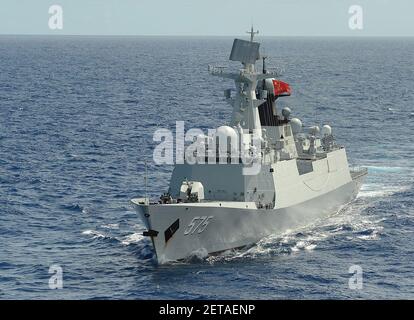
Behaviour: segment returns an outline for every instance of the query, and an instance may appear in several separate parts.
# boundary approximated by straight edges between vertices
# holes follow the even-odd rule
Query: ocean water
[[[369,174],[356,201],[330,217],[298,230],[292,230],[281,236],[270,236],[251,247],[218,256],[159,266],[155,263],[149,240],[141,235],[144,228],[129,204],[129,199],[144,194],[144,161],[148,159],[149,193],[154,199],[167,189],[172,166],[156,166],[151,160],[153,147],[152,135],[157,128],[174,128],[176,120],[184,120],[187,127],[212,128],[225,124],[232,112],[223,99],[223,89],[233,87],[231,81],[208,76],[207,64],[216,63],[236,69],[239,65],[227,61],[233,38],[61,37],[0,36],[0,299],[282,299],[414,298],[414,211],[413,207],[414,147],[414,38],[260,38],[271,65],[284,69],[281,79],[291,83],[293,95],[283,100],[306,125],[330,123],[338,142],[346,146],[350,163],[367,167]],[[363,272],[363,288],[355,291],[349,288],[349,267],[359,265]],[[62,268],[63,289],[49,289],[49,267],[56,264]]]

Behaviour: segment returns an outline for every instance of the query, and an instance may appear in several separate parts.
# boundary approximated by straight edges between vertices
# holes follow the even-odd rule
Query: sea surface
[[[154,131],[160,128],[174,129],[176,120],[184,120],[187,128],[214,128],[227,123],[232,110],[224,101],[223,90],[233,86],[231,81],[208,76],[207,65],[216,63],[237,71],[239,64],[227,62],[233,38],[22,36],[0,36],[0,299],[333,299],[414,299],[414,142],[414,38],[259,38],[270,65],[284,70],[281,79],[290,83],[294,94],[282,101],[307,125],[328,123],[332,126],[337,142],[346,146],[350,164],[368,167],[369,174],[356,201],[330,217],[300,229],[268,237],[251,247],[208,258],[199,258],[168,265],[157,265],[148,239],[142,236],[144,227],[128,202],[131,198],[145,195],[144,164],[148,160],[148,193],[154,200],[167,189],[173,166],[155,165],[152,159]],[[350,289],[350,266],[362,267],[362,289]],[[57,266],[62,268],[63,289],[50,289],[49,280]]]

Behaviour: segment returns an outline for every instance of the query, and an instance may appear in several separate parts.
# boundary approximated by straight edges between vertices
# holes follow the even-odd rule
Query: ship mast
[[[255,35],[260,33],[259,32],[258,30],[256,31],[255,32],[252,24],[251,29],[250,31],[246,31],[246,33],[250,34],[250,42],[253,42],[254,38]]]
[[[236,126],[240,125],[242,129],[246,129],[251,133],[255,131],[257,136],[261,137],[261,126],[258,107],[267,100],[262,96],[256,97],[256,92],[258,81],[261,88],[262,80],[275,77],[274,72],[256,72],[255,67],[256,61],[260,59],[259,48],[260,44],[253,39],[260,31],[255,31],[253,25],[250,31],[246,32],[250,35],[250,41],[235,39],[229,60],[242,62],[243,68],[238,72],[226,72],[223,67],[219,67],[209,66],[209,72],[213,75],[234,80],[236,91],[233,97],[229,92],[227,95],[227,100],[233,106],[233,111],[231,125]]]

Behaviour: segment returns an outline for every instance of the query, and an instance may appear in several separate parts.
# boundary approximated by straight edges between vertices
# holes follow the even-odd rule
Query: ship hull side
[[[157,236],[151,237],[156,253],[158,262],[162,264],[171,261],[180,260],[195,254],[207,255],[252,244],[271,234],[280,235],[289,230],[293,230],[315,222],[316,219],[325,217],[338,211],[341,207],[354,199],[358,192],[364,177],[362,176],[330,192],[290,207],[275,209],[257,209],[225,207],[225,203],[221,206],[211,206],[159,205],[149,206],[149,215],[141,215],[147,228],[158,232]],[[135,206],[138,212],[142,213],[142,207]]]

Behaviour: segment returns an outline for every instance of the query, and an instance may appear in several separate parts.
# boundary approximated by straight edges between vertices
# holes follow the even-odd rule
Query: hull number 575
[[[201,233],[206,229],[206,228],[211,220],[212,220],[213,216],[202,216],[200,217],[194,217],[190,223],[187,227],[184,232],[184,235],[190,235],[196,233],[194,232]]]

